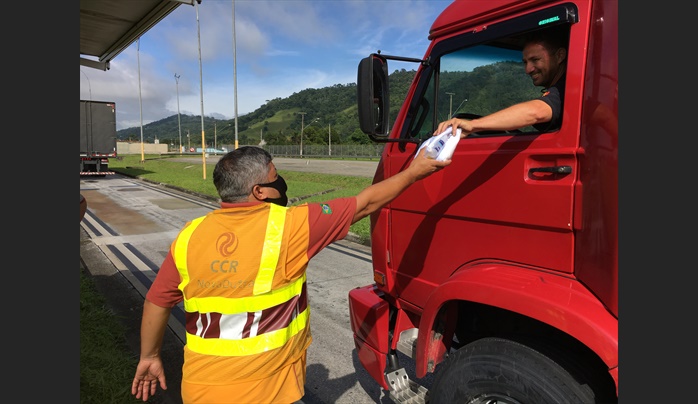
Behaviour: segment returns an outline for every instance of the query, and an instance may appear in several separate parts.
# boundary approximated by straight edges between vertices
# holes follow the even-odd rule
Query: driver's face
[[[539,86],[548,87],[552,85],[559,69],[560,63],[555,55],[550,55],[543,45],[537,43],[533,43],[525,46],[523,50],[523,62],[525,66],[525,73],[530,76],[535,86]]]

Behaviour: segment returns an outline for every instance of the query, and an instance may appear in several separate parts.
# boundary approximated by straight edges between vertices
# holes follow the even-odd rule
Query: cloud
[[[117,106],[117,129],[139,126],[177,114],[177,100],[182,114],[201,115],[201,92],[204,100],[204,115],[231,120],[235,114],[235,84],[237,80],[237,110],[239,116],[254,111],[270,99],[287,97],[302,90],[356,82],[356,67],[362,58],[380,49],[385,54],[422,58],[428,45],[427,35],[433,20],[451,2],[440,0],[418,1],[409,0],[337,1],[235,1],[235,46],[233,46],[233,16],[232,1],[204,1],[198,6],[201,43],[201,70],[199,63],[199,41],[195,7],[182,5],[146,33],[140,39],[111,62],[111,69],[105,72],[80,66],[80,98],[115,102]],[[400,67],[401,62],[391,63],[391,69]],[[175,74],[180,76],[178,85]]]

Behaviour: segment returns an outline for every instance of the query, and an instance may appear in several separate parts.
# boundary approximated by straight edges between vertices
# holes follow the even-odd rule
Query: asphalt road
[[[362,177],[373,178],[375,172],[378,165],[378,160],[369,161],[349,160],[335,160],[273,157],[273,162],[278,170],[296,171],[305,172],[311,172]],[[187,156],[172,158],[176,161],[181,161],[190,162],[193,164],[202,164],[202,157]],[[206,158],[207,164],[214,164],[219,160],[221,156],[210,156]]]
[[[378,165],[378,161],[331,160],[300,159],[290,158],[279,158],[275,157],[273,160],[277,170],[282,170],[308,172],[314,172],[341,175],[357,176],[364,177],[373,178],[375,172]]]

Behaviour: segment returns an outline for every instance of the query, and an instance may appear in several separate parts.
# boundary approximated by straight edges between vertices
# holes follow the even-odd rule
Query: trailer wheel
[[[429,404],[449,403],[486,404],[531,404],[592,403],[609,401],[598,401],[591,387],[584,382],[578,380],[564,368],[549,357],[532,348],[514,341],[498,338],[483,338],[464,346],[444,360],[438,367],[432,387],[429,392]]]

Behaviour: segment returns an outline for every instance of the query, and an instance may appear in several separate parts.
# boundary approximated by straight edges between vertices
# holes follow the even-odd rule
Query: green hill
[[[253,112],[238,117],[238,145],[258,145],[262,139],[269,145],[297,145],[302,124],[304,128],[304,145],[328,145],[328,130],[330,130],[332,144],[369,144],[373,142],[359,129],[355,83],[335,85],[318,89],[305,89],[286,98],[273,98]],[[457,88],[476,93],[476,88],[487,88],[489,92],[494,91],[498,96],[493,97],[481,93],[469,103],[470,112],[491,111],[511,104],[513,99],[530,99],[530,82],[523,80],[518,64],[505,62],[480,67],[471,72],[443,72],[440,78],[445,88]],[[178,115],[174,115],[143,126],[143,140],[151,143],[157,138],[160,143],[179,144]],[[401,69],[390,74],[390,123],[394,122],[414,77],[417,71]],[[219,120],[212,117],[204,117],[204,129],[208,143],[215,136],[217,146],[234,144],[235,119]],[[196,148],[201,146],[201,116],[181,114],[182,143]],[[140,128],[134,127],[117,131],[117,138],[121,141],[140,141]],[[503,70],[510,71],[511,79],[501,80]],[[528,86],[521,86],[520,82],[525,82]],[[185,137],[190,134],[189,143]]]

